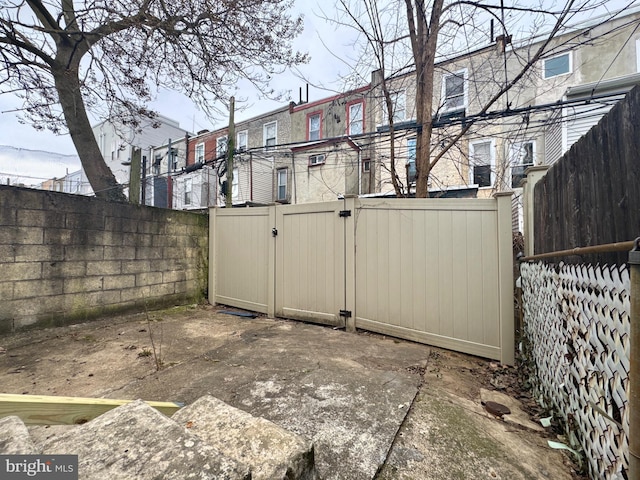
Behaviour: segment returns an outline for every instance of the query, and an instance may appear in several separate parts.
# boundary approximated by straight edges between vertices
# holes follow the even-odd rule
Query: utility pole
[[[230,97],[229,114],[229,123],[227,141],[227,152],[226,171],[227,183],[225,205],[228,208],[232,208],[233,194],[232,190],[233,180],[234,156],[235,144],[235,128],[234,121],[235,97]]]
[[[141,171],[141,148],[134,148],[132,154],[130,170],[129,195],[129,199],[130,203],[136,204],[140,204],[140,193]]]

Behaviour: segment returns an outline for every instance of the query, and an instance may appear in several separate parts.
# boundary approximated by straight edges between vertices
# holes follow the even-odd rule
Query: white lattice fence
[[[628,401],[629,343],[629,273],[626,266],[550,265],[539,263],[522,263],[521,270],[525,323],[525,337],[529,346],[527,354],[535,364],[537,372],[536,385],[541,401],[555,409],[565,422],[570,442],[583,450],[588,461],[590,474],[593,479],[621,479],[628,466],[628,438],[629,418]]]

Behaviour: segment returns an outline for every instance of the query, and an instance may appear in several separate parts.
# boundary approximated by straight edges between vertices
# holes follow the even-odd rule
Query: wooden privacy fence
[[[494,359],[510,364],[514,361],[513,294],[511,220],[511,194],[500,194],[492,199],[347,199],[316,204],[229,209],[212,208],[210,212],[210,264],[209,301],[277,316],[354,329],[359,328]]]

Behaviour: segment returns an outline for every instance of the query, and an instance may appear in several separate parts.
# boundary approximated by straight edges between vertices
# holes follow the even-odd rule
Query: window
[[[171,148],[170,151],[170,159],[171,167],[172,171],[177,171],[178,167],[178,152],[176,148]]]
[[[363,160],[362,165],[362,171],[365,173],[369,173],[371,170],[371,163],[370,159],[365,159],[367,160]]]
[[[204,143],[200,143],[196,145],[195,150],[195,162],[204,162],[205,154],[205,145]]]
[[[242,152],[247,150],[248,146],[248,132],[246,130],[238,132],[237,137],[237,144],[236,149],[238,152]]]
[[[228,137],[226,136],[221,136],[223,137],[218,137],[216,140],[216,156],[217,158],[223,156],[227,153],[227,149]]]
[[[636,39],[636,52],[637,70],[636,70],[639,74],[640,72],[640,38],[638,39]]]
[[[309,166],[311,166],[320,165],[325,163],[325,155],[323,154],[315,154],[317,155],[313,155],[309,156]]]
[[[348,107],[348,135],[355,135],[362,134],[364,130],[363,128],[364,108],[364,102],[359,101],[359,102],[350,104]]]
[[[407,140],[407,161],[406,165],[407,171],[407,178],[409,183],[414,183],[416,180],[416,173],[417,175],[416,166],[416,146],[417,142],[416,138],[412,138]]]
[[[277,170],[277,201],[287,201],[287,175],[288,173],[286,168]]]
[[[184,205],[190,205],[192,201],[192,180],[191,178],[187,178],[186,180],[185,178],[184,189]]]
[[[470,164],[471,182],[481,187],[491,187],[492,185],[494,176],[492,171],[493,159],[493,143],[490,139],[485,141],[478,142],[470,144]]]
[[[319,140],[321,137],[321,126],[322,114],[318,112],[318,113],[307,114],[307,140]]]
[[[153,168],[153,175],[158,176],[156,175],[160,175],[160,169],[162,158],[161,154],[156,154],[154,159]]]
[[[234,168],[233,170],[232,191],[232,198],[237,199],[239,192],[239,172],[238,168]]]
[[[564,54],[550,58],[544,59],[543,64],[543,70],[544,78],[546,79],[570,73],[572,68],[571,61],[571,56],[570,52]]]
[[[509,162],[511,166],[511,184],[512,188],[517,188],[521,186],[522,180],[526,177],[525,172],[527,168],[533,166],[534,162],[534,149],[535,145],[533,141],[526,141],[528,142],[515,143],[511,146],[509,158]]]
[[[393,120],[394,124],[400,122],[404,121],[406,117],[406,100],[405,91],[397,92],[390,93],[390,98],[393,110]],[[384,113],[383,124],[385,124],[389,121],[389,117],[388,113],[385,99],[383,97],[383,111]]]
[[[466,69],[458,72],[444,76],[443,79],[442,93],[443,101],[443,108],[445,112],[449,112],[463,110],[466,108]]]
[[[263,137],[264,143],[263,143],[265,147],[272,147],[276,145],[277,129],[277,122],[272,122],[270,123],[264,124],[263,129]]]

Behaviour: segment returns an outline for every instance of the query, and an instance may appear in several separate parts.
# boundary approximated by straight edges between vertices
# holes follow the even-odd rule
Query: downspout
[[[252,203],[254,199],[253,190],[253,163],[252,152],[249,152],[249,156],[250,176],[250,200]]]
[[[295,156],[293,152],[291,153],[292,173],[292,182],[294,197],[294,204],[297,204],[297,187],[296,183],[295,162]]]
[[[361,176],[362,171],[362,167],[361,163],[362,159],[362,147],[358,144],[349,136],[348,137],[349,141],[358,148],[358,158],[357,162],[358,172],[358,195],[359,197],[362,193],[362,174]]]

